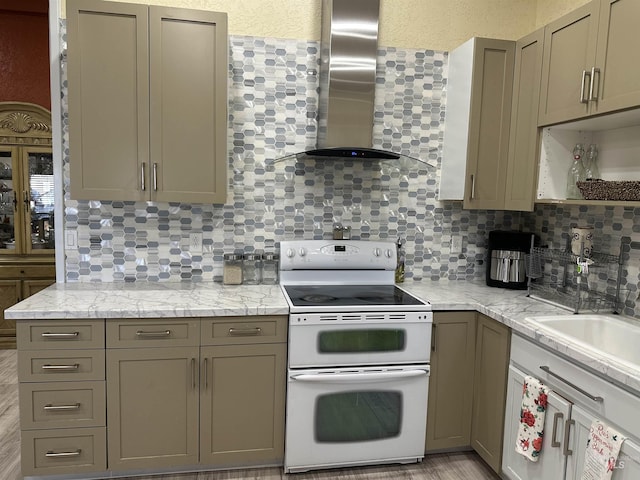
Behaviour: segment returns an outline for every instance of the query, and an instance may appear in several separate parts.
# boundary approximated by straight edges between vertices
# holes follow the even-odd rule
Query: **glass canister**
[[[584,148],[582,144],[576,144],[572,153],[573,157],[573,161],[570,167],[567,175],[566,194],[566,199],[581,199],[582,195],[576,184],[577,182],[586,181],[586,175],[582,159],[584,155]]]
[[[263,262],[262,255],[259,253],[254,253],[250,254],[246,254],[244,259],[243,268],[243,284],[254,285],[261,283],[262,278]]]
[[[244,254],[235,253],[233,254],[224,254],[223,279],[223,284],[232,285],[239,285],[243,283],[243,268]]]
[[[268,253],[264,253],[262,257],[263,261],[263,269],[262,284],[279,284],[279,254],[271,252]]]

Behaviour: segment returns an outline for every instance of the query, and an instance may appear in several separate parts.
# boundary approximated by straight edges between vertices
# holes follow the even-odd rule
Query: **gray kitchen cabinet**
[[[212,346],[202,347],[201,354],[202,373],[200,411],[200,462],[209,465],[222,465],[281,464],[284,457],[284,431],[286,352],[286,343],[276,344],[257,344]]]
[[[515,47],[515,61],[513,95],[509,134],[509,142],[504,203],[504,210],[533,211],[536,194],[536,187],[539,145],[539,135],[537,124],[541,82],[544,29],[540,29],[518,40]]]
[[[640,14],[640,3],[635,0],[595,0],[550,23],[545,29],[543,68],[538,125],[548,125],[628,108],[640,106],[640,65],[628,60],[635,57],[640,46],[640,36],[636,24]]]
[[[143,469],[154,470],[195,465],[228,466],[281,464],[284,456],[284,409],[286,362],[286,335],[287,317],[266,316],[262,317],[241,317],[108,320],[106,330],[107,358],[108,465],[110,470],[122,471]]]
[[[504,209],[509,140],[509,127],[512,101],[515,52],[515,42],[483,38],[473,38],[451,52],[449,58],[449,73],[441,179],[439,194],[439,200],[463,200],[463,209]]]
[[[224,203],[226,199],[227,173],[227,17],[222,13],[94,0],[69,0],[67,4],[69,120],[69,139],[72,198],[89,200],[178,201],[196,203]]]
[[[471,432],[471,446],[496,473],[500,473],[502,453],[504,418],[511,333],[509,327],[478,312],[476,338],[475,361],[474,395]]]
[[[110,470],[129,470],[198,464],[198,412],[199,390],[197,369],[199,354],[197,345],[190,347],[171,347],[108,349],[106,358],[107,378],[108,443],[108,464]]]
[[[457,311],[455,312],[434,312],[431,352],[431,366],[428,399],[427,425],[425,446],[427,453],[440,450],[469,446],[470,442],[473,396],[476,326],[476,311]]]
[[[21,473],[26,476],[81,474],[105,470],[107,466],[105,391],[104,320],[79,320],[72,321],[38,321],[20,320],[17,324],[19,399],[21,434]]]
[[[499,474],[500,469],[504,415],[507,381],[507,369],[509,361],[510,329],[499,322],[475,311],[456,311],[452,312],[434,312],[434,332],[432,336],[432,349],[427,421],[426,452],[464,448],[470,446]]]

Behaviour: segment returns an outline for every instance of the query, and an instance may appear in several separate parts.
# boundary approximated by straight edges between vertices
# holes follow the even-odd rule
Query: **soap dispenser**
[[[395,272],[395,283],[403,283],[405,278],[405,254],[404,249],[401,238],[399,237],[396,244],[397,248],[397,262]]]

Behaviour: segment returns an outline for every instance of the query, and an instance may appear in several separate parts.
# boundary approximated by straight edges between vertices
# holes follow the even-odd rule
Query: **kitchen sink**
[[[616,360],[631,364],[636,368],[640,367],[640,322],[634,319],[618,315],[610,314],[568,314],[552,316],[528,317],[526,320],[540,328],[597,351]]]

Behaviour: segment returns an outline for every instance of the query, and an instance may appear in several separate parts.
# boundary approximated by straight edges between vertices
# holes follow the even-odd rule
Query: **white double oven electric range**
[[[290,307],[285,456],[285,472],[298,472],[322,468],[390,463],[410,463],[422,460],[424,453],[432,319],[431,306],[394,285],[397,246],[392,242],[344,240],[281,241],[280,283]]]

